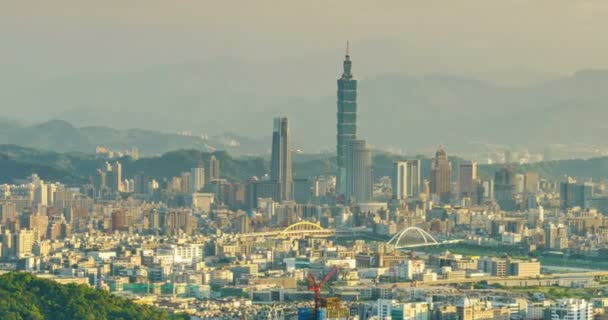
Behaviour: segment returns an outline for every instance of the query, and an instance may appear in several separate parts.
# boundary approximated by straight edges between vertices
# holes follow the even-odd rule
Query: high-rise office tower
[[[209,159],[209,171],[208,175],[209,177],[209,181],[214,181],[219,180],[220,176],[220,162],[213,154]]]
[[[372,201],[373,182],[372,161],[372,154],[371,149],[367,144],[365,140],[349,140],[346,156],[346,199],[361,203]]]
[[[113,181],[113,185],[112,187],[113,191],[118,192],[122,192],[122,166],[120,162],[116,161],[113,166],[113,169],[115,177],[115,181]]]
[[[418,196],[420,192],[421,180],[421,162],[418,158],[414,160],[407,160],[407,188],[408,196]]]
[[[593,195],[593,185],[589,183],[578,183],[574,178],[569,177],[564,181],[560,181],[560,200],[562,209],[567,209],[575,207],[588,208],[589,206],[589,201]]]
[[[349,141],[356,139],[356,135],[357,127],[356,123],[357,117],[357,80],[354,79],[351,70],[352,64],[349,53],[349,46],[347,42],[346,56],[343,65],[343,73],[340,79],[337,80],[337,165],[338,169],[337,178],[337,186],[338,184],[337,194],[345,194],[346,188],[346,154]]]
[[[194,193],[201,191],[201,189],[203,189],[205,185],[205,171],[202,164],[200,164],[196,167],[191,169],[190,176],[189,175],[190,183],[190,191]]]
[[[431,165],[430,193],[439,196],[442,202],[447,202],[450,200],[451,180],[451,165],[448,158],[446,151],[441,146],[436,153],[436,155]]]
[[[392,184],[392,188],[393,198],[399,200],[405,199],[409,196],[408,183],[409,178],[408,175],[408,161],[398,161],[393,164],[393,175],[391,180]]]
[[[148,177],[142,172],[135,174],[134,179],[134,193],[137,194],[144,194],[148,193]]]
[[[48,196],[47,185],[44,181],[40,180],[37,185],[33,186],[35,187],[34,191],[33,204],[37,207],[43,206],[47,206],[48,205],[48,201],[47,196]]]
[[[515,186],[514,175],[513,171],[509,167],[503,167],[500,171],[495,172],[494,187],[494,193],[495,199],[498,204],[502,210],[509,211],[513,211],[517,209]]]
[[[472,197],[474,192],[474,183],[477,178],[477,164],[473,161],[463,161],[459,166],[459,190],[461,198],[468,197]]]
[[[275,181],[279,186],[278,199],[279,201],[292,200],[293,188],[291,150],[289,126],[287,118],[274,118],[274,127],[272,141],[271,172],[271,180]]]

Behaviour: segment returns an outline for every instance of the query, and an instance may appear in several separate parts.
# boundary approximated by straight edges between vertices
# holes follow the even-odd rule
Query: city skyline
[[[357,74],[360,84],[369,87],[360,99],[362,121],[358,124],[359,131],[372,145],[397,151],[428,150],[441,142],[455,151],[467,147],[467,152],[475,152],[473,144],[499,144],[513,147],[523,143],[527,149],[537,144],[589,145],[606,149],[605,142],[592,133],[602,128],[597,113],[602,113],[606,79],[605,45],[600,36],[607,4],[600,1],[571,2],[553,1],[481,3],[469,0],[448,6],[432,3],[391,2],[386,10],[362,2],[342,7],[339,1],[321,6],[335,14],[316,12],[326,24],[321,37],[316,36],[323,27],[303,28],[303,17],[282,20],[292,14],[284,4],[260,15],[267,17],[266,24],[259,25],[246,16],[238,23],[231,19],[239,16],[230,4],[210,6],[215,12],[209,20],[195,18],[210,15],[209,10],[201,10],[202,3],[188,2],[170,5],[155,0],[146,16],[138,16],[135,4],[121,4],[124,10],[108,10],[119,5],[110,2],[105,10],[94,10],[91,5],[68,0],[59,0],[61,4],[48,8],[42,3],[34,10],[32,4],[9,4],[3,11],[3,38],[0,62],[4,71],[0,77],[5,89],[0,94],[3,116],[33,125],[51,119],[63,119],[77,126],[108,126],[120,129],[139,127],[166,132],[184,131],[212,136],[225,133],[229,121],[235,124],[233,131],[242,136],[259,138],[269,136],[257,123],[282,113],[295,121],[292,131],[302,138],[293,144],[316,153],[336,146],[322,137],[332,134],[328,117],[311,117],[329,109],[336,91],[327,83],[333,82],[339,65],[334,57],[343,53],[345,40],[349,39],[357,56]],[[446,117],[436,117],[439,129],[405,143],[397,138],[402,135],[415,137],[432,113],[443,113]],[[549,73],[537,80],[518,81],[508,86],[487,73],[514,74],[524,78],[530,73]],[[452,125],[474,117],[482,119],[472,127]],[[569,124],[585,128],[567,134],[557,129]],[[210,36],[223,30],[230,36],[216,40]],[[357,8],[367,8],[370,16],[363,20]],[[582,111],[576,118],[569,113],[569,105]],[[321,130],[306,134],[306,129],[318,123]],[[245,36],[244,26],[262,31]],[[521,130],[511,130],[510,122],[521,122]],[[143,112],[146,121],[133,123]],[[232,118],[231,112],[240,112],[244,117]],[[271,12],[284,12],[283,18],[275,17]],[[157,39],[173,39],[169,46]],[[562,37],[574,45],[564,47]],[[412,19],[395,18],[399,13]],[[36,88],[36,95],[29,94],[31,87]],[[545,71],[531,71],[542,65]],[[254,12],[264,11],[260,7],[250,9]],[[549,115],[553,121],[542,121]]]
[[[389,0],[381,5],[361,0],[290,2],[271,0],[236,2],[140,0],[93,2],[58,0],[53,3],[9,3],[0,13],[0,104],[0,190],[0,319],[310,320],[608,320],[608,143],[603,136],[608,115],[608,42],[603,41],[608,2],[553,0],[495,2],[476,0],[454,2]]]

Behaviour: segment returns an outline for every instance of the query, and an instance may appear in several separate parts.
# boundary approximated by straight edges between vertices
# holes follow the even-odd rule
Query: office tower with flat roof
[[[475,181],[477,178],[477,166],[476,162],[472,161],[463,161],[459,166],[459,190],[461,198],[468,197],[472,197],[475,190],[474,189]]]
[[[147,194],[148,192],[148,178],[145,173],[141,172],[140,172],[134,175],[134,193],[137,194]]]
[[[120,162],[116,161],[113,166],[113,170],[115,177],[115,181],[113,181],[113,186],[111,187],[115,190],[112,190],[116,192],[121,192],[123,191],[122,186],[122,165]]]
[[[504,167],[495,173],[494,186],[494,196],[496,201],[502,210],[507,211],[513,211],[517,209],[515,184],[515,180],[513,171],[508,167]]]
[[[274,118],[274,127],[272,139],[271,172],[271,180],[279,184],[278,201],[292,200],[293,194],[292,162],[291,155],[290,132],[287,118]]]
[[[190,190],[188,191],[195,193],[200,191],[204,188],[205,184],[205,172],[204,168],[202,164],[200,164],[196,167],[191,169],[189,178],[190,182]]]
[[[418,158],[413,160],[407,160],[407,180],[406,184],[407,192],[408,196],[412,197],[414,196],[418,196],[420,192],[421,178],[421,162]]]
[[[371,149],[365,140],[349,140],[346,156],[346,199],[358,203],[364,203],[372,200],[373,177],[372,160],[372,154]]]
[[[565,181],[560,181],[560,203],[562,209],[567,209],[575,207],[585,208],[589,208],[589,201],[593,195],[593,185],[589,183],[579,183],[574,179],[568,176]]]
[[[440,147],[436,153],[435,158],[431,164],[431,169],[430,192],[440,198],[442,202],[447,202],[450,200],[451,182],[451,165],[448,158],[447,154],[443,147]]]
[[[219,159],[216,158],[215,155],[211,155],[209,159],[209,170],[208,174],[209,178],[209,181],[215,181],[220,179],[220,163]]]
[[[392,184],[392,188],[393,198],[399,200],[405,199],[409,196],[408,183],[409,179],[408,174],[408,161],[398,161],[393,164],[393,175],[391,180]]]
[[[337,166],[338,170],[337,177],[337,183],[338,185],[337,194],[345,194],[346,188],[346,155],[349,141],[356,139],[357,126],[356,122],[357,118],[357,80],[354,79],[351,71],[352,63],[350,59],[349,46],[347,42],[346,56],[343,65],[343,73],[340,79],[337,80]]]

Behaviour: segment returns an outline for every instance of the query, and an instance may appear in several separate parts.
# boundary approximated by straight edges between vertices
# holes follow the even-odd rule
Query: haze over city
[[[296,145],[311,153],[334,147],[324,137],[333,136],[334,82],[346,41],[350,40],[355,64],[352,70],[361,83],[361,129],[376,146],[410,152],[428,151],[441,143],[468,150],[471,143],[518,145],[532,135],[532,143],[544,145],[554,143],[606,145],[592,133],[598,129],[597,115],[603,115],[604,100],[588,97],[588,81],[600,88],[608,83],[607,72],[577,73],[582,70],[602,70],[608,68],[608,43],[603,39],[608,5],[605,1],[459,1],[457,6],[438,1],[388,1],[380,5],[364,1],[310,1],[292,4],[279,1],[244,1],[226,2],[204,1],[105,1],[103,5],[94,2],[61,0],[52,2],[34,1],[4,3],[0,18],[0,68],[2,117],[19,120],[31,125],[53,119],[65,120],[76,126],[107,126],[121,129],[142,128],[167,132],[186,131],[216,135],[227,131],[254,138],[268,137],[263,125],[266,118],[284,114],[293,118]],[[557,129],[567,124],[584,128],[566,136]],[[563,108],[580,109],[580,120]],[[507,126],[508,122],[522,123],[520,131]],[[397,136],[416,137],[405,143]],[[463,129],[462,121],[474,121]],[[308,130],[318,122],[317,131]],[[550,125],[543,120],[551,116]]]
[[[185,320],[608,320],[608,142],[605,138],[608,97],[608,1],[517,0],[511,1],[285,1],[33,0],[1,4],[0,10],[0,319]]]

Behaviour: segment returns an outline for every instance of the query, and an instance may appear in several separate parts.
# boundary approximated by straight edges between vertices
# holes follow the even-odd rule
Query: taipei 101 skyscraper
[[[352,63],[350,59],[349,49],[349,43],[347,43],[345,59],[343,63],[343,73],[340,79],[337,80],[337,165],[338,169],[337,176],[337,195],[345,195],[346,189],[346,159],[347,149],[349,142],[356,139],[356,135],[357,127],[356,123],[357,117],[357,80],[354,79],[351,71]]]

